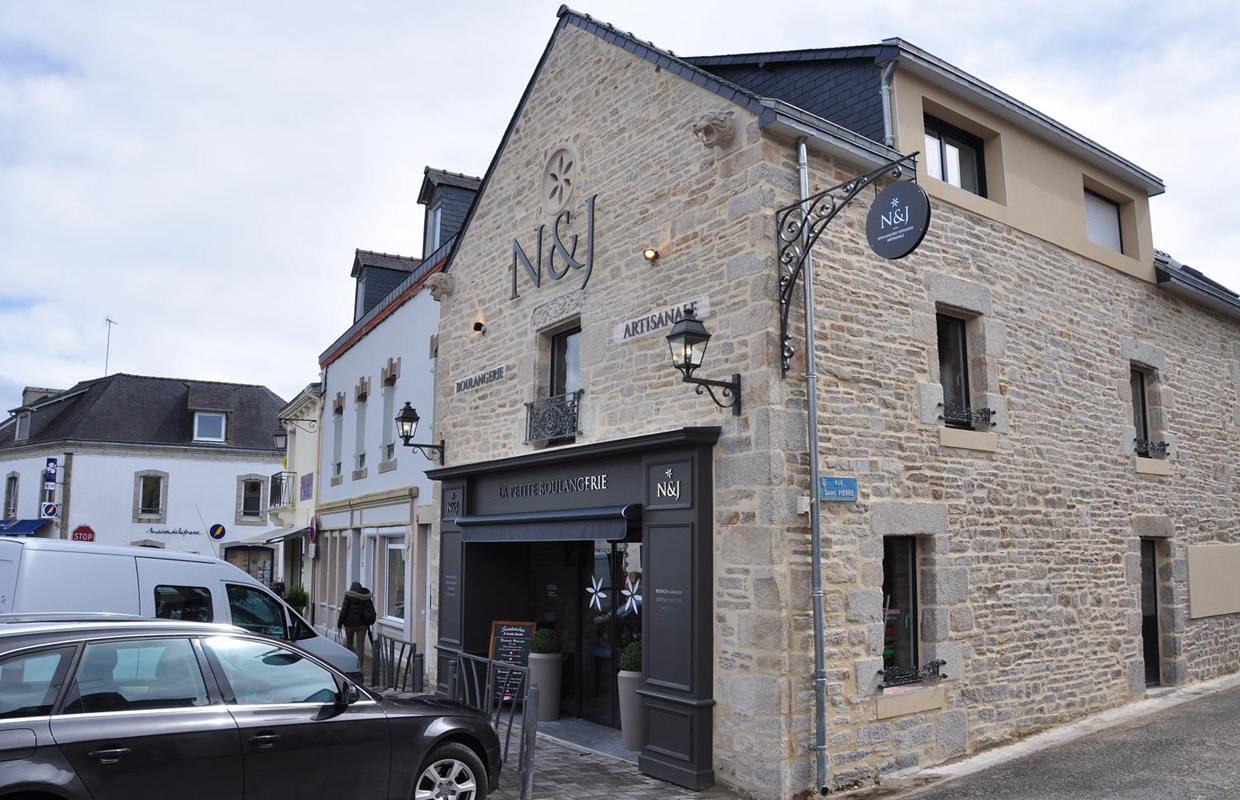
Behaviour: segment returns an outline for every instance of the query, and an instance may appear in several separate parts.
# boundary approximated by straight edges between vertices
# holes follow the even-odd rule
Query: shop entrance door
[[[595,541],[581,543],[579,552],[581,615],[578,673],[580,677],[579,717],[610,727],[619,727],[616,675],[620,664],[620,653],[626,645],[641,638],[640,545],[634,543]]]
[[[1154,540],[1142,539],[1141,544],[1141,595],[1143,655],[1145,666],[1145,678],[1147,687],[1160,685],[1160,655],[1159,636],[1155,544]]]

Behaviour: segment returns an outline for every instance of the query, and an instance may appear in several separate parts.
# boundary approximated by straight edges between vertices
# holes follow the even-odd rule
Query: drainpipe
[[[821,532],[820,503],[818,496],[819,474],[819,434],[818,427],[814,289],[814,279],[811,255],[807,252],[804,263],[805,336],[807,403],[810,473],[811,564],[814,647],[815,731],[815,757],[817,784],[821,794],[828,794],[830,781],[827,762],[826,725],[826,689]],[[802,200],[809,196],[809,182],[806,141],[802,136],[797,145],[799,187]],[[808,240],[809,226],[805,225],[804,234]]]
[[[886,65],[883,71],[880,88],[881,102],[883,114],[884,136],[884,144],[889,147],[893,147],[893,124],[891,102],[891,80],[896,64],[894,60]]]

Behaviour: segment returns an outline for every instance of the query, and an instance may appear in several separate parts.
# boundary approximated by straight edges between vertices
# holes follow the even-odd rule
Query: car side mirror
[[[339,704],[342,706],[348,706],[357,703],[360,698],[360,693],[356,685],[347,681],[339,696]]]

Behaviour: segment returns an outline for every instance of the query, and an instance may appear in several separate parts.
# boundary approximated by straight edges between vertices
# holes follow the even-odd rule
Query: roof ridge
[[[482,180],[477,176],[469,175],[467,174],[450,170],[438,168],[427,165],[424,169],[424,174],[435,173],[471,179],[472,180]]]
[[[361,248],[355,248],[355,256],[358,254],[364,254],[380,256],[388,258],[395,258],[414,262],[421,263],[422,259],[418,257],[406,256],[398,254],[379,251],[374,251]]]
[[[119,372],[97,379],[92,380],[97,382],[119,377],[125,377],[149,380],[156,380],[176,382],[227,386],[235,388],[249,388],[270,389],[262,384],[227,381],[219,381],[203,379],[145,375]]]
[[[753,51],[740,53],[709,54],[694,56],[682,56],[683,60],[693,63],[714,59],[748,59],[757,60],[761,57],[798,55],[812,53],[843,52],[853,50],[878,49],[895,46],[889,39],[884,41],[871,43],[822,47],[800,48],[784,50]]]

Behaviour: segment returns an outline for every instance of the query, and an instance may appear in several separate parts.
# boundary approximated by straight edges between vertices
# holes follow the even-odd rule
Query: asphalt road
[[[906,795],[911,800],[1204,800],[1240,800],[1240,687],[1190,701],[1158,714],[1107,730],[956,780]]]

